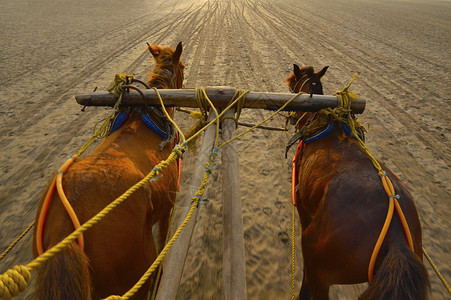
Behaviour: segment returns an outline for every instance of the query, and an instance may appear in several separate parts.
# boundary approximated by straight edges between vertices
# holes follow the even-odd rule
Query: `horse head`
[[[154,72],[150,74],[150,80],[148,81],[148,85],[153,87],[166,88],[182,88],[183,85],[184,75],[183,69],[184,71],[185,66],[180,59],[183,49],[181,41],[177,46],[175,50],[165,46],[155,45],[151,45],[147,43],[149,50],[156,62],[156,66]]]
[[[289,89],[293,93],[298,93],[300,92],[318,94],[323,94],[323,90],[322,85],[320,80],[323,75],[327,72],[328,66],[324,67],[320,72],[315,73],[313,67],[309,66],[300,67],[294,63],[293,67],[294,67],[293,73],[285,80],[288,84]]]
[[[293,71],[287,79],[285,79],[289,88],[292,93],[298,93],[300,92],[312,94],[323,94],[323,89],[322,84],[320,80],[326,72],[329,66],[324,67],[321,71],[315,73],[313,66],[307,66],[299,67],[296,63],[293,66]],[[298,112],[297,117],[292,119],[290,118],[292,125],[297,124],[301,128],[307,121],[312,113]]]

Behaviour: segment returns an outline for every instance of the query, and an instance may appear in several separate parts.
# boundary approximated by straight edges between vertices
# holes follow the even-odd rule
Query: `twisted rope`
[[[440,272],[434,263],[431,258],[426,251],[426,250],[423,246],[422,250],[424,255],[437,275],[448,292],[451,296],[451,290],[449,285]]]
[[[237,99],[235,111],[235,116],[225,116],[221,118],[221,121],[225,119],[231,119],[235,121],[236,125],[237,128],[239,124],[240,125],[243,125],[238,122],[242,110],[244,105],[245,98],[244,96],[250,91],[238,90],[237,90],[232,98],[231,102],[233,102]],[[249,125],[244,123],[244,126]],[[251,128],[254,125],[250,125]]]
[[[35,221],[33,221],[20,235],[16,240],[12,242],[10,246],[0,255],[0,261],[7,255],[20,240],[25,236],[34,225],[35,223]]]
[[[31,278],[30,270],[31,269],[25,266],[17,265],[14,268],[7,271],[4,274],[0,275],[0,299],[4,300],[8,300],[18,295],[27,288],[29,282]]]

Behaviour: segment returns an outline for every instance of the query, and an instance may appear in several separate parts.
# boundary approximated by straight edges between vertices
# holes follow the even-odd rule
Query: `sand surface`
[[[0,251],[4,250],[34,219],[37,203],[50,175],[90,137],[94,125],[112,111],[106,108],[89,108],[83,113],[73,96],[94,90],[106,90],[116,73],[127,72],[143,79],[154,64],[144,42],[174,46],[181,40],[184,45],[183,60],[186,64],[185,87],[227,85],[255,91],[288,92],[283,80],[291,73],[293,63],[313,65],[318,69],[327,65],[331,66],[323,80],[325,94],[332,94],[349,82],[354,72],[360,75],[351,88],[367,101],[366,111],[359,117],[362,123],[370,123],[366,143],[375,156],[388,165],[409,187],[415,199],[423,228],[423,244],[447,280],[451,281],[450,195],[451,189],[450,154],[450,129],[451,1],[327,0],[322,1],[264,0],[195,1],[191,0],[147,1],[143,0],[119,1],[75,1],[19,0],[0,2]],[[288,161],[284,157],[285,145],[292,133],[256,130],[238,140],[247,276],[248,299],[288,299],[290,294],[290,163],[295,149],[290,150]],[[214,171],[201,206],[177,299],[222,299],[222,233],[221,176]],[[0,273],[13,266],[31,261],[31,233],[0,263]],[[363,286],[333,287],[330,299],[356,299]],[[431,299],[450,299],[449,295],[426,261],[432,284]],[[189,153],[185,156],[181,197],[188,190],[196,155]],[[269,115],[268,111],[244,110],[241,122],[255,123]],[[302,255],[297,245],[296,294],[300,287]],[[194,122],[180,112],[176,119],[185,130]],[[280,116],[269,122],[270,126],[283,126],[284,119]],[[17,299],[32,299],[30,289]]]

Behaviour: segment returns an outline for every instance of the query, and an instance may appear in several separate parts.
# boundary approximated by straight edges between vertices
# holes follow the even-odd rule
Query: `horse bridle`
[[[299,92],[302,92],[303,87],[304,89],[305,84],[311,80],[313,80],[312,77],[311,78],[309,74],[304,74],[295,84],[293,87],[290,87],[290,92],[295,93],[299,93],[297,92],[296,91],[298,86],[302,83],[301,87],[299,88]],[[317,84],[321,82],[312,82],[312,87],[310,93],[311,97],[315,91],[315,87],[319,85]],[[302,80],[306,77],[308,77],[307,80]]]
[[[302,89],[304,86],[311,78],[309,77],[308,76],[308,74],[304,74],[295,84],[293,87],[290,87],[290,92],[294,93],[298,93],[296,91],[298,86],[302,81],[302,85],[301,86],[299,90],[300,91],[302,91]],[[303,83],[302,80],[307,76],[308,78],[306,79],[308,80],[303,81]]]

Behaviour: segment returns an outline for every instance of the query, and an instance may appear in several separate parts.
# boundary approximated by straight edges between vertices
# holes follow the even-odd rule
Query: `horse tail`
[[[429,277],[426,269],[424,265],[420,260],[407,246],[403,247],[390,247],[388,252],[374,277],[373,281],[365,292],[361,295],[360,300],[373,300],[377,299],[384,300],[390,299],[417,300],[425,300],[430,289]]]
[[[53,299],[57,300],[70,299],[91,300],[91,285],[89,261],[87,257],[77,244],[72,243],[66,247],[59,253],[52,257],[41,266],[38,271],[35,293],[36,298],[41,300],[48,299]]]

